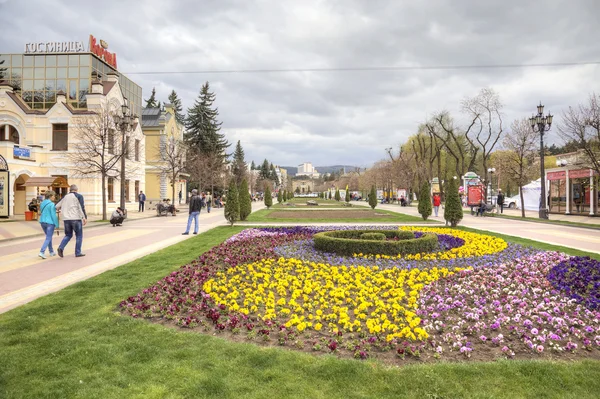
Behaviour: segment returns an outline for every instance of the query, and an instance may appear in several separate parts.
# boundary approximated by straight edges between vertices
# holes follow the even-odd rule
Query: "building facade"
[[[313,178],[318,178],[320,174],[318,172],[309,161],[304,163],[299,165],[297,171],[296,176],[305,176]]]
[[[80,193],[85,197],[87,214],[102,214],[102,179],[99,173],[83,174],[76,163],[74,155],[82,144],[82,132],[88,128],[104,109],[121,110],[122,104],[129,103],[134,115],[141,102],[141,89],[116,71],[116,56],[96,51],[101,57],[91,51],[84,54],[72,54],[70,50],[79,51],[81,46],[55,46],[51,49],[63,51],[67,49],[69,53],[41,54],[41,46],[37,46],[35,53],[0,55],[0,74],[4,79],[0,84],[0,153],[7,170],[0,192],[0,217],[24,214],[31,199],[41,195],[50,188],[58,192],[59,197],[67,193],[69,184],[78,184]],[[115,164],[106,180],[105,191],[109,213],[119,205],[121,183],[124,187],[126,204],[137,201],[136,191],[145,189],[145,173],[144,135],[139,125],[132,131],[122,133],[114,125],[110,134],[114,152],[123,133],[122,141],[130,148],[126,155],[127,181],[120,183],[118,170],[121,164]],[[133,97],[129,102],[126,93]],[[114,67],[107,62],[114,61]],[[92,80],[92,76],[102,79]]]
[[[168,198],[172,199],[173,203],[177,203],[180,191],[184,203],[187,197],[187,180],[188,174],[179,173],[177,178],[173,182],[172,174],[168,173],[169,165],[175,159],[170,157],[178,157],[176,146],[183,142],[184,127],[175,119],[175,112],[171,104],[165,104],[164,108],[143,108],[142,113],[142,129],[145,136],[146,145],[145,149],[146,159],[145,171],[146,193],[147,200],[151,203]],[[185,164],[185,154],[181,154],[181,162]],[[173,184],[175,188],[173,199]]]

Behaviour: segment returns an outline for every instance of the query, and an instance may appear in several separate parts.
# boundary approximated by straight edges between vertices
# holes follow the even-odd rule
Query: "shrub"
[[[241,221],[245,221],[250,214],[252,210],[251,198],[250,196],[246,179],[244,179],[241,183],[239,190],[238,196],[239,200],[239,217]]]
[[[431,252],[438,249],[438,240],[436,235],[432,233],[423,234],[420,238],[416,238],[412,232],[402,231],[353,230],[341,231],[328,231],[317,234],[313,237],[315,248],[322,251],[347,256],[358,254],[388,255],[393,256]],[[361,235],[365,233],[377,233],[382,234],[391,239],[398,238],[398,241],[393,240],[361,239]]]
[[[341,198],[339,190],[340,189],[336,189],[335,196],[335,200],[339,202]]]
[[[280,189],[277,194],[277,199],[278,203],[282,203],[283,199],[282,201],[282,193]]]
[[[265,188],[264,195],[264,201],[265,205],[267,208],[268,209],[273,205],[273,201],[272,197],[271,190],[268,184],[267,184]]]
[[[240,215],[239,196],[237,188],[234,179],[231,179],[228,190],[224,211],[224,215],[226,219],[233,226],[234,223],[239,220]]]
[[[451,179],[446,190],[446,199],[444,211],[444,217],[446,221],[450,223],[452,227],[456,227],[458,223],[462,220],[463,216],[463,211],[462,206],[458,192],[458,185],[457,180]]]
[[[430,187],[428,182],[424,182],[419,193],[419,198],[418,209],[419,215],[420,213],[422,217],[425,221],[432,213],[432,206],[430,194]]]
[[[375,208],[377,205],[377,196],[375,188],[375,186],[372,186],[369,196],[368,202],[372,209],[376,209]]]
[[[365,233],[361,234],[360,238],[362,239],[369,240],[386,240],[386,238],[387,238],[385,234],[379,232],[377,233]]]

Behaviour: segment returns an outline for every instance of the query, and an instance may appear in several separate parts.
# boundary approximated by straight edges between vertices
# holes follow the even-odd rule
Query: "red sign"
[[[108,47],[105,42],[104,43],[101,39],[100,44],[97,44],[96,38],[90,35],[90,44],[89,42],[90,51],[97,56],[102,59],[108,64],[112,66],[117,70],[117,58],[115,53],[111,53],[104,47]],[[101,45],[105,43],[105,46]]]
[[[564,171],[558,171],[556,172],[548,172],[547,175],[547,179],[550,180],[562,180],[566,179],[566,172]]]
[[[590,170],[588,169],[584,169],[580,170],[570,170],[569,173],[569,178],[589,178],[590,176]]]
[[[482,199],[485,201],[485,191],[483,185],[470,185],[469,187],[468,185],[467,201],[467,205],[471,206],[475,205],[479,205]]]

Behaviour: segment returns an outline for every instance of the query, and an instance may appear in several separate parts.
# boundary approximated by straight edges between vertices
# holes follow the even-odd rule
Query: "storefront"
[[[592,169],[576,169],[575,165],[572,169],[553,169],[548,171],[546,175],[549,185],[549,209],[550,213],[558,213],[578,215],[588,215],[599,216],[598,205],[600,201],[600,192],[597,188],[600,181],[599,176]]]

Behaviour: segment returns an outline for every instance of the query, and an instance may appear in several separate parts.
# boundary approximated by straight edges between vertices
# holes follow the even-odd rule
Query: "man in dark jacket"
[[[500,213],[503,213],[504,200],[505,200],[504,194],[502,192],[500,188],[498,191],[497,200],[497,204],[499,207]]]
[[[189,214],[186,231],[182,235],[188,235],[191,225],[193,219],[194,221],[194,234],[198,234],[199,222],[199,215],[201,210],[202,204],[202,199],[198,194],[198,190],[193,189],[189,204]]]

